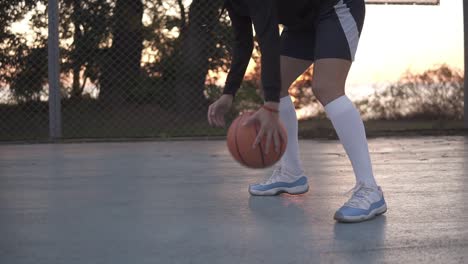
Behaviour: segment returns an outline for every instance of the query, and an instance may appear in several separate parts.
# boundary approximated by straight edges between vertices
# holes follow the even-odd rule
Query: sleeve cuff
[[[222,94],[231,95],[234,97],[235,97],[235,92],[225,90],[224,89]]]
[[[272,89],[273,87],[269,88],[271,89],[264,89],[264,95],[265,101],[269,101],[278,102],[280,101],[280,98],[279,89]]]

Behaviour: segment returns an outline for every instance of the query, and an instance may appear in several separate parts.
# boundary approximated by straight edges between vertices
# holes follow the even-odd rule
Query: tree
[[[88,80],[100,89],[99,100],[123,102],[150,102],[145,98],[158,98],[150,101],[161,105],[170,106],[176,104],[176,96],[184,100],[193,94],[193,98],[185,102],[178,102],[189,110],[194,105],[203,105],[206,100],[203,94],[205,89],[205,78],[209,70],[214,71],[226,70],[229,63],[229,49],[230,37],[229,22],[226,15],[221,19],[221,23],[216,19],[223,1],[196,0],[190,3],[182,0],[62,0],[60,11],[61,69],[62,84],[68,98],[81,98]],[[33,79],[31,73],[26,74],[28,68],[20,68],[20,63],[35,49],[40,50],[46,48],[47,19],[44,2],[14,0],[0,3],[0,26],[3,30],[0,34],[0,83],[7,85],[13,83],[15,77],[28,76]],[[22,19],[25,14],[33,14],[30,24],[34,32],[28,32],[24,36],[12,34],[8,29],[11,24]],[[142,60],[143,50],[148,48],[157,54],[150,60]],[[21,88],[25,95],[31,95],[39,90],[30,86],[32,93],[26,91],[28,87]],[[143,14],[146,10],[147,16],[143,25]],[[33,42],[29,41],[31,34],[35,37]],[[31,58],[39,58],[37,51]],[[17,82],[17,84],[26,83],[26,79]],[[207,31],[205,25],[213,26]],[[46,75],[37,79],[45,80]],[[14,73],[20,69],[23,73]],[[23,96],[21,100],[28,100]]]
[[[102,54],[100,46],[107,41],[110,36],[111,3],[106,0],[63,0],[61,7],[61,39],[72,39],[71,45],[64,48],[61,54],[65,61],[61,68],[62,72],[66,73],[71,71],[72,75],[72,82],[70,92],[70,98],[77,98],[81,97],[88,78],[95,83],[99,75],[98,69]]]
[[[208,72],[210,64],[210,60],[216,48],[216,39],[213,33],[213,28],[218,26],[219,22],[217,20],[223,0],[194,0],[190,6],[187,27],[182,31],[180,36],[181,40],[179,59],[180,64],[176,75],[175,90],[177,97],[176,105],[178,110],[183,113],[190,113],[199,112],[206,107],[207,100],[204,95],[206,76]]]
[[[29,49],[27,54],[23,56],[15,66],[15,73],[12,78],[10,84],[10,88],[17,102],[39,101],[40,99],[41,92],[43,92],[43,87],[47,82],[48,73],[47,68],[47,47],[35,48]]]
[[[113,18],[112,19],[112,45],[106,54],[106,58],[105,62],[106,70],[102,69],[100,81],[100,99],[112,103],[131,102],[138,86],[141,80],[141,70],[140,66],[143,47],[143,25],[142,21],[143,13],[143,4],[141,0],[116,0]]]
[[[216,10],[211,25],[207,17],[208,13],[203,11],[204,8],[213,7],[213,3],[206,1],[202,2],[198,1],[189,2],[180,0],[167,0],[162,3],[155,1],[146,2],[145,47],[156,53],[151,62],[144,62],[143,69],[150,80],[143,88],[145,102],[156,102],[165,109],[175,109],[178,93],[176,87],[184,89],[189,93],[193,92],[194,85],[183,86],[187,80],[182,76],[193,74],[192,70],[197,71],[196,67],[198,67],[206,61],[208,62],[208,70],[203,70],[196,77],[188,75],[189,80],[198,79],[197,98],[192,98],[190,103],[205,102],[204,92],[206,88],[205,81],[207,71],[218,72],[227,70],[230,61],[229,57],[231,34],[227,12],[218,21],[217,16],[220,10]],[[191,52],[199,53],[211,39],[209,54],[192,58],[191,65],[186,62]],[[197,26],[190,24],[189,14],[193,14],[197,9],[197,19],[202,22]],[[196,30],[207,29],[204,25],[209,25],[209,31],[197,36]],[[187,40],[189,24],[192,28],[192,42]],[[209,34],[211,38],[207,39],[205,34]],[[183,102],[181,107],[186,108]]]
[[[0,53],[0,79],[6,84],[10,84],[10,88],[18,101],[36,100],[47,80],[47,29],[48,25],[45,2],[27,1],[10,1],[6,7],[4,0],[0,5],[0,26],[3,30],[0,39],[1,48]],[[97,68],[100,56],[100,46],[110,37],[109,21],[112,14],[111,9],[111,3],[107,0],[86,0],[82,1],[72,0],[62,0],[60,11],[60,35],[62,49],[60,54],[64,62],[61,66],[61,72],[66,75],[71,72],[72,76],[72,82],[70,92],[70,97],[80,97],[87,79],[96,80],[99,73]],[[23,35],[11,33],[10,28],[13,22],[21,21],[27,13],[31,18],[29,22],[32,30]],[[67,40],[72,40],[71,44],[67,44]],[[27,61],[29,65],[23,65]],[[46,70],[37,70],[41,68]],[[41,74],[41,76],[34,75]]]
[[[41,3],[40,1],[24,0],[12,0],[8,1],[0,1],[0,84],[5,85],[10,83],[18,76],[17,65],[23,61],[25,57],[29,55],[31,51],[26,43],[26,39],[22,36],[15,35],[11,29],[11,24],[20,20],[31,10]]]
[[[357,102],[361,110],[367,118],[378,119],[441,119],[461,120],[463,117],[463,99],[464,95],[463,82],[464,78],[462,72],[451,68],[446,65],[442,65],[417,74],[407,72],[401,77],[399,81],[381,89],[376,90],[374,94],[367,99]]]

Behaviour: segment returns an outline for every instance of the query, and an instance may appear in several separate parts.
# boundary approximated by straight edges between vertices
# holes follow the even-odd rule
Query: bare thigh
[[[326,59],[320,59],[314,62],[314,68],[312,84],[312,87],[314,94],[321,103],[324,106],[335,99],[345,94],[345,85],[349,70],[351,66],[351,61],[343,59],[328,58]]]

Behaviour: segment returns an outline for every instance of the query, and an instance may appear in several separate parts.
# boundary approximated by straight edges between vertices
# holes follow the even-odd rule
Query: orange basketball
[[[260,124],[257,123],[249,125],[243,126],[242,125],[254,112],[248,112],[236,118],[229,128],[227,136],[227,145],[230,152],[234,159],[244,166],[251,168],[266,168],[272,166],[281,158],[285,151],[287,143],[286,141],[287,137],[287,133],[282,123],[280,121],[281,132],[284,137],[280,137],[280,151],[278,154],[275,150],[273,141],[270,144],[268,154],[265,153],[266,147],[266,136],[264,136],[260,144],[259,143],[255,149],[251,148],[260,130]]]

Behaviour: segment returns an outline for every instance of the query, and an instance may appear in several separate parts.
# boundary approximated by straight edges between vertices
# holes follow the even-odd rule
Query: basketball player
[[[271,141],[274,145],[277,152],[279,147],[279,118],[284,124],[287,131],[287,147],[278,167],[266,182],[250,185],[249,192],[253,195],[276,195],[280,193],[300,194],[308,191],[308,183],[299,157],[298,134],[298,123],[295,109],[288,92],[289,86],[306,70],[314,64],[312,88],[315,95],[324,107],[351,162],[356,179],[351,198],[335,212],[334,219],[341,222],[357,222],[367,220],[385,212],[387,208],[381,188],[377,184],[373,174],[364,125],[359,113],[345,93],[345,82],[356,51],[365,16],[365,0],[226,0],[225,5],[231,19],[235,37],[232,62],[222,96],[208,108],[208,120],[211,125],[224,126],[224,116],[230,107],[243,78],[253,50],[253,24],[261,51],[261,77],[264,94],[265,104],[245,124],[259,122],[261,129],[254,144],[258,144],[260,138],[267,136],[267,150]],[[278,24],[282,24],[284,28],[280,36]]]

